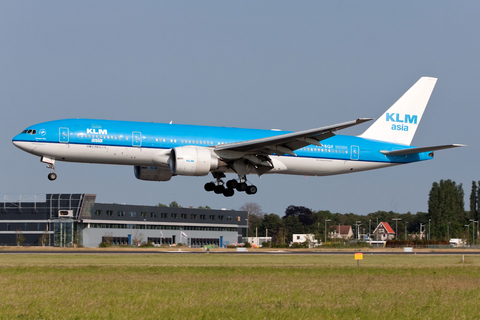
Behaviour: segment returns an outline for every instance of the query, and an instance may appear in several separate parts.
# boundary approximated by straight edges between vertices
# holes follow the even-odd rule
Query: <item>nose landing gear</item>
[[[57,175],[55,172],[55,159],[50,158],[46,157],[42,157],[40,162],[47,163],[47,168],[50,169],[51,172],[47,176],[50,181],[54,181],[57,177]]]
[[[54,181],[57,177],[57,174],[53,172],[52,172],[48,174],[48,178],[50,181]]]

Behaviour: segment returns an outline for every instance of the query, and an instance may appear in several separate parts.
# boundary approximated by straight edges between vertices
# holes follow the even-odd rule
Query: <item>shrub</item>
[[[310,245],[306,242],[301,243],[297,242],[295,242],[289,247],[292,248],[308,248],[309,246]]]
[[[112,243],[110,242],[101,242],[99,245],[100,248],[103,248],[112,247]]]
[[[262,247],[270,248],[271,246],[271,242],[269,241],[265,242],[263,242],[262,245]]]
[[[154,243],[150,241],[146,242],[145,244],[145,242],[140,245],[140,247],[154,247]]]
[[[271,247],[272,248],[287,248],[290,246],[287,244],[273,244],[272,242]]]

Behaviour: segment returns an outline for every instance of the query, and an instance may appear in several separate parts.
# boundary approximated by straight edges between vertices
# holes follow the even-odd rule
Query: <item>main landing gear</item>
[[[204,187],[207,192],[212,191],[217,194],[222,194],[226,197],[230,197],[234,195],[236,189],[239,192],[245,192],[250,195],[252,195],[256,193],[258,189],[255,185],[247,185],[247,181],[245,176],[239,177],[238,181],[234,179],[227,181],[226,185],[221,178],[223,178],[226,176],[222,173],[212,173],[217,182],[212,182],[206,183]]]

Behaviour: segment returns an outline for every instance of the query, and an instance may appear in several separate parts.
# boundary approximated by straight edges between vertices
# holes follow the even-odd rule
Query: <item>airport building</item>
[[[247,211],[161,207],[155,206],[96,203],[96,194],[47,194],[45,200],[40,200],[36,197],[27,201],[21,198],[12,202],[6,195],[4,202],[0,204],[0,246],[13,245],[71,247],[76,246],[97,247],[103,242],[110,242],[115,245],[137,245],[150,241],[157,245],[176,245],[181,244],[192,247],[201,247],[208,245],[223,246],[247,241]]]

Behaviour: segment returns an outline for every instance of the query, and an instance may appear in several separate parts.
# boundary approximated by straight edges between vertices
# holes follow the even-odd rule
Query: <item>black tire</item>
[[[212,182],[208,182],[210,183],[206,183],[204,187],[205,191],[209,192],[214,190],[215,186],[216,185]]]
[[[238,181],[233,179],[228,181],[227,182],[227,188],[231,189],[235,189],[237,187],[238,183]]]
[[[214,191],[213,189],[214,193],[219,194],[223,194],[223,193],[225,189],[226,188],[222,185],[217,185],[219,186],[215,186]]]
[[[232,197],[234,194],[234,189],[228,188],[224,190],[223,195],[226,197]]]
[[[246,191],[248,186],[245,182],[240,182],[242,183],[238,183],[237,188],[236,186],[237,191],[242,192]]]
[[[251,195],[256,194],[258,190],[256,186],[255,185],[251,185],[250,187],[249,185],[246,191],[247,194]]]
[[[56,173],[49,173],[48,176],[48,178],[50,181],[54,181],[57,177]]]

